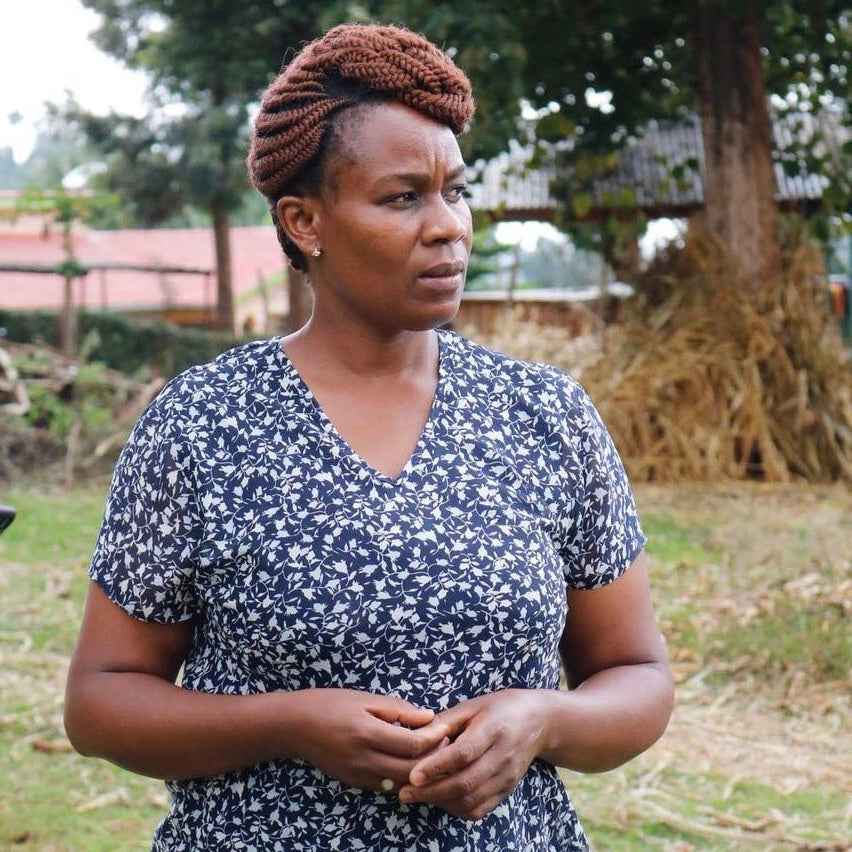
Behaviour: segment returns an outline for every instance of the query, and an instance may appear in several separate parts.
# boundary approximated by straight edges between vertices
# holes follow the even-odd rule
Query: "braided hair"
[[[262,99],[261,110],[255,122],[247,163],[252,183],[267,198],[279,240],[293,267],[303,270],[307,268],[305,257],[285,232],[276,214],[277,201],[285,195],[317,194],[325,176],[324,169],[330,153],[341,144],[335,133],[336,121],[345,111],[368,103],[399,102],[460,133],[473,115],[474,104],[468,79],[446,54],[421,36],[402,28],[391,26],[344,24],[331,29],[321,38],[306,45],[269,85]]]

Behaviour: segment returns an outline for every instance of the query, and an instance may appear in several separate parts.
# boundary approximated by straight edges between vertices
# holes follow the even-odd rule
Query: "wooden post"
[[[520,247],[520,240],[514,247],[512,255],[512,262],[506,300],[506,304],[511,308],[514,304],[520,268],[521,245]]]
[[[74,277],[67,274],[64,278],[63,305],[60,317],[60,348],[63,354],[69,357],[73,357],[76,344],[76,317],[74,308],[73,289]]]
[[[308,320],[311,314],[313,297],[305,275],[291,266],[288,266],[287,271],[289,302],[289,331],[298,331]]]

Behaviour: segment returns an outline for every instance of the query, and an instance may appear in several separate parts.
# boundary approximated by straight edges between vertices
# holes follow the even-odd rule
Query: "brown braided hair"
[[[268,200],[280,243],[294,268],[306,270],[306,259],[281,227],[276,211],[277,201],[284,195],[318,194],[330,152],[340,146],[334,130],[340,115],[358,105],[399,101],[460,134],[472,116],[474,107],[469,80],[447,55],[423,37],[405,29],[393,26],[343,24],[328,31],[323,37],[306,45],[270,84],[263,97],[260,112],[255,122],[247,164],[252,182]]]

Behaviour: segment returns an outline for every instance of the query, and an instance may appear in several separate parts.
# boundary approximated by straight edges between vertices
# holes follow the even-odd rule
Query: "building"
[[[174,229],[142,229],[102,231],[75,226],[70,237],[75,260],[90,271],[73,280],[73,307],[102,311],[113,311],[143,319],[163,319],[185,326],[209,326],[214,318],[216,301],[215,256],[212,230],[208,228]],[[0,308],[58,310],[63,304],[65,280],[55,268],[68,259],[60,227],[47,225],[43,217],[26,216],[0,219]],[[262,332],[280,329],[289,312],[285,258],[271,226],[231,228],[231,248],[236,330]],[[4,193],[7,204],[12,194]]]

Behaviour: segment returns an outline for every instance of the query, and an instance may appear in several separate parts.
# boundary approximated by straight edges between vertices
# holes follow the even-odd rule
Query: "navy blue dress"
[[[486,350],[450,332],[440,332],[439,382],[430,417],[408,464],[396,479],[379,473],[352,451],[330,422],[275,339],[239,347],[174,379],[141,417],[116,467],[90,574],[111,599],[137,618],[166,624],[194,618],[196,626],[181,685],[187,689],[228,695],[338,686],[390,695],[439,711],[478,695],[508,688],[559,688],[558,644],[566,616],[566,588],[590,589],[613,581],[635,560],[644,543],[627,479],[610,437],[579,384],[553,367],[527,364]],[[224,775],[169,783],[173,805],[156,832],[153,850],[365,850],[376,852],[562,852],[588,847],[563,783],[552,765],[537,759],[511,795],[481,822],[463,821],[434,806],[401,804],[395,795],[351,789],[299,760],[276,760]]]

